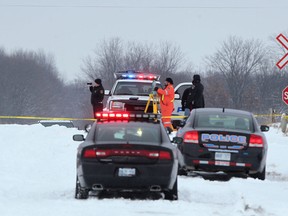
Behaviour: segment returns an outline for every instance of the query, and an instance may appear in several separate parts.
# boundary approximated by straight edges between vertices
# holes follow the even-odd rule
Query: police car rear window
[[[122,141],[131,143],[135,142],[140,143],[138,142],[153,143],[160,143],[161,138],[160,135],[160,129],[159,124],[150,124],[140,123],[142,124],[136,123],[115,122],[113,123],[105,124],[101,124],[97,125],[96,132],[95,140],[99,142],[99,141],[108,142],[118,141],[120,142]]]
[[[195,128],[209,128],[226,129],[239,130],[248,131],[252,131],[252,121],[251,117],[247,116],[240,116],[228,114],[203,114],[201,113],[196,116],[194,124]]]

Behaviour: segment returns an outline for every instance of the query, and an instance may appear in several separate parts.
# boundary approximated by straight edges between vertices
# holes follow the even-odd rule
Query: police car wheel
[[[266,166],[265,166],[262,171],[263,172],[259,172],[254,174],[250,174],[250,178],[251,177],[255,179],[265,180],[266,176]]]
[[[172,189],[173,190],[165,191],[164,194],[164,199],[167,200],[173,201],[178,200],[178,181],[176,177],[176,180]]]
[[[89,191],[82,188],[81,189],[80,183],[78,179],[78,176],[76,179],[75,195],[75,199],[87,199],[89,195]]]

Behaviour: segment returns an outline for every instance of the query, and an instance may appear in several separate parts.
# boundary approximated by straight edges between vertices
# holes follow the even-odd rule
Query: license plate
[[[230,161],[231,159],[231,153],[216,152],[215,153],[215,160]]]
[[[230,166],[230,162],[224,161],[215,161],[215,165],[220,166]]]
[[[118,172],[118,176],[123,177],[132,177],[136,175],[136,169],[134,168],[119,168]]]

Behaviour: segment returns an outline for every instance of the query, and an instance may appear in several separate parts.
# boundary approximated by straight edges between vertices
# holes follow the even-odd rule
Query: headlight
[[[111,101],[110,106],[110,110],[113,111],[125,110],[125,103],[116,101]]]

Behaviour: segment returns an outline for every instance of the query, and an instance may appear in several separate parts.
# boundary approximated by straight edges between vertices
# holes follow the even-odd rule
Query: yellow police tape
[[[64,118],[52,117],[46,117],[30,116],[0,116],[0,120],[1,118],[4,119],[29,119],[34,120],[32,119],[37,120],[53,120],[57,121],[70,120],[82,120],[95,121],[95,119],[93,118],[68,118],[62,117]],[[187,116],[162,116],[162,118],[184,118]]]
[[[19,119],[44,120],[49,120],[60,121],[71,120],[69,121],[76,120],[94,121],[96,120],[93,118],[68,118],[62,117],[64,118],[54,117],[48,117],[30,116],[0,116],[0,119]],[[280,114],[256,114],[253,116],[258,117],[268,117],[273,118],[271,117],[276,117],[283,116]],[[162,118],[170,118],[175,119],[186,118],[186,116],[162,116]],[[288,119],[288,116],[285,116],[286,119]]]
[[[39,120],[53,120],[57,121],[70,120],[84,120],[95,121],[95,119],[93,118],[66,118],[50,117],[45,117],[29,116],[0,116],[0,120],[1,118],[4,119],[30,119],[34,120],[32,119]]]

